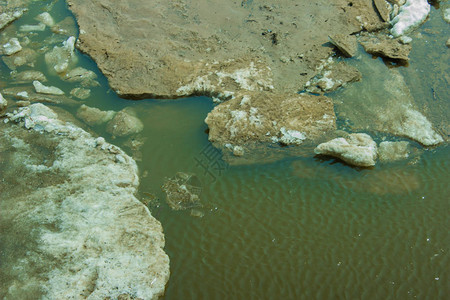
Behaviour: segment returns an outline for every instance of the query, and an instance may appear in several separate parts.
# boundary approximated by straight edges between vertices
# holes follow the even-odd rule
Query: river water
[[[208,141],[204,119],[214,106],[210,98],[200,97],[175,100],[152,100],[132,101],[121,99],[110,90],[106,80],[88,57],[78,53],[78,65],[97,72],[101,86],[93,88],[90,98],[79,101],[93,107],[117,110],[131,106],[144,124],[144,131],[134,141],[143,144],[141,148],[133,150],[128,139],[114,139],[100,126],[90,129],[121,147],[137,158],[141,174],[140,196],[163,226],[166,239],[165,249],[171,260],[171,275],[164,299],[444,299],[450,295],[449,190],[448,183],[450,148],[446,145],[427,150],[412,141],[415,151],[409,160],[378,165],[371,169],[352,168],[337,160],[314,156],[282,159],[277,162],[235,166],[226,164]],[[443,132],[448,132],[449,109],[448,74],[449,51],[445,45],[449,25],[442,20],[441,10],[433,8],[430,18],[414,36],[410,65],[394,69],[403,75],[418,108]],[[361,123],[365,116],[355,117],[360,96],[381,81],[390,70],[380,59],[374,59],[361,51],[358,57],[349,61],[363,72],[363,80],[330,95],[336,102],[336,110],[341,121],[344,115],[355,118],[339,124],[342,128],[363,130]],[[199,183],[202,207],[194,210],[173,211],[165,202],[165,195],[161,188],[166,178],[172,177],[178,172],[196,173]],[[32,3],[29,12],[13,25],[36,23],[33,18],[48,7],[45,1]],[[71,15],[63,1],[54,1],[50,12],[57,22]],[[43,61],[38,59],[37,67],[49,77],[47,84],[69,89],[69,84],[48,73]],[[9,69],[1,64],[1,88],[18,85],[8,77]],[[373,132],[369,125],[365,130],[379,142],[386,138],[393,139],[388,134]],[[40,43],[52,34],[47,30],[33,37],[33,42]],[[63,107],[74,114],[73,107]],[[375,66],[364,71],[364,65]],[[340,104],[346,98],[348,105]],[[381,72],[370,72],[375,68]]]

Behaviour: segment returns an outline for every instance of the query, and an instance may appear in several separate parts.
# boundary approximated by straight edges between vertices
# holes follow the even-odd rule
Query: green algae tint
[[[204,119],[213,106],[210,99],[203,97],[174,100],[155,100],[129,101],[118,98],[108,87],[107,82],[89,58],[78,53],[78,65],[96,72],[101,86],[92,88],[90,98],[80,102],[93,107],[118,111],[126,107],[132,107],[144,124],[144,131],[136,137],[112,139],[103,126],[91,128],[96,134],[121,147],[138,160],[141,175],[140,196],[163,226],[166,239],[166,250],[171,260],[171,274],[164,299],[444,299],[450,294],[448,214],[450,210],[448,198],[449,147],[445,145],[427,151],[413,141],[415,159],[379,165],[372,169],[352,168],[336,160],[313,157],[291,158],[268,164],[233,166],[226,164],[208,141]],[[432,42],[426,43],[426,39],[414,39],[409,68],[398,68],[410,88],[416,104],[439,129],[448,126],[448,81],[442,80],[432,81],[439,69],[448,74],[448,50],[445,46],[447,24],[443,22],[438,10],[433,9],[430,19],[421,29],[421,35],[432,35]],[[200,181],[202,207],[195,210],[172,211],[165,201],[165,195],[161,188],[166,178],[173,177],[178,172],[195,173]],[[336,108],[342,128],[363,130],[362,119],[352,108],[358,105],[358,95],[365,91],[365,81],[378,82],[383,79],[361,69],[364,81],[349,86],[349,91],[339,91],[331,95],[337,101]],[[49,77],[46,85],[54,85],[70,91],[70,85],[49,74],[44,62],[40,61],[37,67]],[[34,24],[33,17],[42,12],[43,3],[35,2],[27,15],[13,24]],[[62,1],[57,1],[51,13],[57,22],[70,14]],[[2,88],[14,85],[9,78],[7,68],[3,64],[1,79]],[[372,59],[361,52],[360,58],[348,62],[357,66]],[[372,134],[378,143],[384,138],[394,138],[386,134]],[[43,41],[52,34],[46,30],[35,42]],[[74,114],[77,108],[63,107]],[[381,69],[382,61],[377,59],[377,68]]]

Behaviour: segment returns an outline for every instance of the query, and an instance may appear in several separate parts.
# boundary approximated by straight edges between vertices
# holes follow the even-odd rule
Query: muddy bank
[[[105,299],[109,297],[116,299],[121,295],[127,295],[133,298],[155,299],[164,294],[165,285],[169,277],[169,259],[163,250],[165,241],[161,225],[135,196],[139,182],[136,162],[117,147],[108,143],[102,138],[95,138],[80,128],[60,120],[55,112],[42,104],[34,104],[9,114],[0,124],[0,174],[3,179],[0,183],[0,225],[2,229],[1,250],[6,259],[2,259],[0,293],[1,298],[10,299],[36,298],[65,299],[74,298]]]

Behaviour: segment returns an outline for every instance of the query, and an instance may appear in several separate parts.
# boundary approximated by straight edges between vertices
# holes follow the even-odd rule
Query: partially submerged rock
[[[356,55],[357,51],[357,41],[356,36],[352,35],[336,34],[332,36],[329,36],[330,42],[339,49],[339,51],[347,57],[352,57]]]
[[[27,9],[23,8],[16,8],[16,9],[9,11],[4,12],[0,14],[0,30],[1,30],[9,24],[17,19],[19,19]]]
[[[381,162],[388,162],[406,159],[409,157],[410,150],[409,149],[409,143],[405,141],[396,142],[384,141],[379,144],[378,151],[378,157]]]
[[[32,25],[30,24],[21,25],[19,28],[19,31],[24,32],[29,32],[44,31],[46,27],[45,25],[46,24],[40,23]]]
[[[30,67],[34,67],[38,54],[33,50],[29,48],[23,48],[22,50],[9,56],[3,56],[2,59],[3,61],[7,66],[10,70],[15,70],[19,67],[26,65]]]
[[[305,86],[306,91],[313,93],[326,93],[334,91],[348,83],[355,82],[361,80],[362,76],[360,72],[355,68],[342,61],[335,63],[337,62],[330,63],[325,65],[320,73],[308,81]]]
[[[286,94],[282,95],[264,92],[255,92],[236,97],[215,107],[208,115],[205,120],[209,128],[209,140],[222,145],[230,144],[234,146],[240,146],[251,143],[264,142],[272,142],[286,144],[301,144],[305,140],[314,140],[326,132],[335,129],[335,118],[332,100],[324,96],[316,96],[305,94]]]
[[[64,74],[61,78],[65,81],[72,82],[80,82],[85,86],[93,86],[97,85],[95,80],[97,76],[93,71],[85,69],[86,68],[81,67],[77,67],[73,69]]]
[[[163,250],[164,238],[160,223],[150,215],[148,210],[135,196],[139,182],[136,162],[119,148],[108,143],[102,138],[94,138],[88,133],[73,125],[59,120],[54,112],[41,104],[35,104],[8,115],[9,121],[18,122],[19,126],[0,123],[0,153],[12,167],[2,167],[2,180],[0,184],[0,222],[3,238],[9,241],[3,249],[7,254],[2,261],[2,271],[9,275],[1,281],[1,295],[9,299],[21,299],[25,295],[31,295],[35,298],[62,299],[90,298],[95,299],[117,299],[126,296],[144,299],[156,299],[163,295],[169,275],[169,259]],[[22,175],[17,179],[17,172]]]
[[[33,80],[33,85],[37,93],[47,94],[54,95],[64,95],[64,92],[60,89],[56,87],[52,86],[46,86],[39,82],[40,81],[35,80],[34,82]]]
[[[73,89],[70,92],[71,95],[79,99],[84,100],[90,97],[90,95],[91,91],[89,89],[81,88],[78,87]]]
[[[81,119],[88,124],[92,126],[94,125],[98,125],[103,124],[109,121],[113,118],[116,113],[117,112],[111,111],[103,111],[97,108],[90,107],[83,104],[78,110],[77,113],[77,117]]]
[[[409,59],[409,54],[413,46],[402,42],[398,39],[391,39],[384,37],[363,37],[360,41],[365,51],[373,55],[379,56],[390,59],[398,61],[401,63],[406,64]]]
[[[392,19],[391,23],[393,26],[390,31],[393,36],[397,37],[407,33],[423,23],[427,17],[430,11],[430,4],[425,0],[407,0],[405,4],[400,7],[398,14],[395,18]]]
[[[34,102],[46,103],[67,105],[72,106],[78,106],[79,102],[69,98],[63,95],[56,95],[44,94],[36,93],[34,87],[13,87],[7,88],[2,90],[3,94],[8,96],[15,97],[16,99]]]
[[[55,23],[52,16],[47,12],[44,12],[40,14],[36,17],[36,20],[40,21],[40,22],[49,27],[51,27],[55,25]]]
[[[74,46],[76,39],[73,35],[65,41],[61,47],[56,46],[49,52],[45,54],[45,60],[50,69],[55,71],[57,73],[61,73],[66,71],[71,63],[73,63],[76,61],[76,57],[74,54]]]
[[[420,112],[408,106],[399,106],[397,113],[397,117],[393,119],[385,119],[385,128],[394,134],[410,138],[420,143],[425,146],[434,146],[443,142],[443,138],[433,128],[431,122]]]
[[[141,132],[143,129],[143,124],[129,109],[125,109],[118,112],[114,117],[107,125],[106,129],[108,133],[112,134],[113,136],[120,137],[135,134]]]
[[[47,80],[46,76],[41,72],[36,70],[26,70],[28,71],[24,71],[12,74],[13,80],[17,83],[24,83],[36,81],[42,82],[46,82]]]
[[[337,138],[325,143],[320,144],[314,151],[316,154],[334,156],[354,166],[366,167],[375,166],[377,155],[377,145],[369,135],[362,133],[354,133],[345,138]]]
[[[20,44],[19,40],[16,38],[11,38],[7,43],[2,46],[4,54],[8,55],[8,56],[16,53],[22,50],[22,46]]]
[[[6,109],[8,104],[6,100],[6,98],[5,100],[3,96],[0,92],[0,116],[3,115],[3,114]]]
[[[166,194],[166,198],[167,202],[172,209],[177,210],[181,210],[190,209],[202,206],[200,201],[200,197],[202,190],[202,185],[198,177],[194,174],[186,173],[182,172],[178,172],[173,178],[167,178],[164,183],[162,187],[163,190]]]

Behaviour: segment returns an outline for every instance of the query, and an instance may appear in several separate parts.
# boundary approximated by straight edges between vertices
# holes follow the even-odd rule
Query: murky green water
[[[118,110],[131,105],[144,123],[144,132],[132,140],[111,138],[101,126],[90,129],[133,154],[139,161],[141,176],[140,196],[145,202],[156,196],[149,204],[153,214],[163,225],[166,238],[166,251],[171,259],[171,275],[164,299],[445,299],[450,293],[449,218],[450,206],[448,198],[449,147],[444,145],[434,149],[425,149],[413,142],[414,148],[418,150],[414,160],[378,165],[372,169],[352,168],[333,159],[327,160],[313,157],[284,159],[275,163],[244,166],[228,166],[218,157],[208,160],[215,153],[208,141],[204,119],[213,106],[210,99],[201,97],[171,101],[145,100],[134,102],[121,99],[108,89],[107,82],[90,59],[80,54],[78,64],[98,73],[101,86],[92,89],[91,97],[81,102],[97,108]],[[447,132],[449,116],[448,73],[449,50],[444,46],[449,26],[443,22],[439,11],[433,9],[431,18],[421,29],[422,38],[414,39],[410,67],[397,69],[403,74],[418,107],[442,132]],[[166,177],[173,177],[178,171],[196,173],[201,182],[202,217],[192,217],[190,211],[172,211],[164,201],[165,197],[161,187]],[[364,91],[368,83],[382,80],[383,73],[363,73],[363,82],[353,85],[354,97],[348,102],[357,105],[358,92]],[[16,21],[14,25],[34,23],[33,19],[47,3],[35,2],[26,17]],[[363,54],[351,63],[357,66],[368,63],[375,64],[377,70],[390,71],[382,62]],[[69,14],[63,1],[58,1],[50,11],[57,22]],[[13,86],[6,65],[1,65],[0,87]],[[73,87],[54,76],[49,76],[49,83],[68,91]],[[32,38],[38,44],[52,33],[47,30]],[[378,142],[389,135],[371,132]],[[37,61],[37,67],[47,74],[43,59]],[[349,108],[336,104],[337,111],[343,113]],[[129,146],[133,141],[143,147],[134,150]],[[342,99],[344,92],[338,92],[330,96]],[[73,113],[75,108],[64,107]]]

